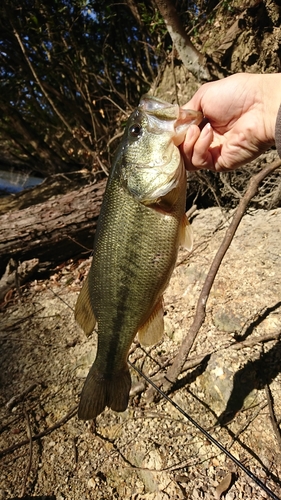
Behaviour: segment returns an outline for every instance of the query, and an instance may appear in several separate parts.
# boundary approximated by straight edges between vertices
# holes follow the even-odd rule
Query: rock
[[[206,318],[190,354],[190,360],[196,360],[207,354],[208,363],[195,365],[183,373],[182,387],[171,394],[173,400],[226,447],[278,495],[279,484],[274,480],[281,478],[281,455],[271,426],[264,386],[270,385],[276,416],[280,414],[281,353],[278,337],[281,330],[281,261],[280,244],[281,208],[268,212],[250,210],[244,218],[218,272],[207,303]],[[50,495],[71,500],[76,498],[153,500],[195,498],[211,499],[218,484],[231,470],[223,455],[173,407],[162,398],[156,404],[139,393],[131,398],[127,411],[119,414],[107,409],[92,423],[84,423],[73,417],[33,444],[31,479],[35,478],[32,493],[35,498]],[[96,332],[87,338],[75,322],[73,310],[80,289],[78,276],[81,271],[73,266],[66,275],[61,268],[51,280],[28,284],[22,291],[22,303],[15,297],[1,312],[0,349],[0,418],[1,422],[0,451],[26,439],[26,421],[23,409],[29,413],[32,434],[44,431],[64,417],[78,402],[84,380],[95,355],[97,339]],[[178,263],[164,297],[166,332],[162,342],[144,351],[137,344],[133,345],[130,360],[139,366],[146,375],[159,377],[165,372],[166,363],[174,358],[193,320],[199,294],[211,264],[227,228],[229,215],[215,208],[196,213],[193,222],[195,244],[192,254],[180,249]],[[28,458],[28,443],[19,449],[1,458],[1,487],[9,499],[20,495]],[[233,482],[226,498],[263,498],[261,488],[251,482],[250,497],[246,488],[248,477],[237,474],[239,480]],[[37,386],[10,415],[4,404],[15,395],[23,392],[31,380]],[[131,370],[136,384],[139,377]]]

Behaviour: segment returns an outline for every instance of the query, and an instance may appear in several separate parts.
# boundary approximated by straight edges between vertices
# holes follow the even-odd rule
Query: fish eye
[[[142,133],[142,127],[140,125],[136,124],[135,124],[131,126],[129,130],[130,135],[137,138],[138,137],[140,137]]]

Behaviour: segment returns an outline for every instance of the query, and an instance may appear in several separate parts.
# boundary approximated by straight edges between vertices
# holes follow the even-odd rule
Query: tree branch
[[[54,102],[46,91],[39,78],[31,62],[26,53],[25,48],[21,40],[20,36],[12,24],[13,31],[16,38],[18,42],[24,57],[37,84],[55,113],[64,125],[72,137],[73,135],[73,129],[65,119],[56,106]],[[76,138],[83,148],[89,153],[93,156],[93,152],[87,145],[80,137],[76,136]]]
[[[222,243],[212,263],[198,300],[194,320],[190,328],[172,365],[168,370],[163,387],[165,391],[169,390],[175,382],[180,374],[189,353],[197,335],[205,319],[206,313],[206,304],[214,281],[224,256],[228,249],[250,201],[256,194],[262,180],[281,165],[281,160],[278,160],[262,170],[257,174],[251,178],[247,189],[243,197],[240,201],[237,209],[227,230]]]

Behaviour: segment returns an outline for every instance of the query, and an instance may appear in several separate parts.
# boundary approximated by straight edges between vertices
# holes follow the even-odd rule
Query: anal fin
[[[96,318],[92,309],[89,287],[89,275],[88,275],[83,285],[77,300],[75,308],[75,318],[77,322],[84,331],[87,336],[94,330],[96,322]]]
[[[157,303],[152,313],[148,319],[144,324],[138,331],[138,338],[140,343],[145,346],[153,345],[160,341],[163,335],[164,329],[164,320],[163,299],[162,296]]]

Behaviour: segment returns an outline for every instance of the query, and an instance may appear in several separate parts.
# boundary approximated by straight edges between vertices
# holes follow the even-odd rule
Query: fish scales
[[[142,112],[131,116],[125,134],[125,138],[116,155],[106,190],[96,232],[92,265],[77,302],[75,315],[77,320],[88,334],[98,321],[98,342],[97,355],[86,380],[81,396],[78,415],[83,419],[92,419],[102,412],[106,405],[116,411],[124,411],[128,404],[131,381],[127,361],[128,352],[135,336],[139,332],[140,341],[158,341],[163,332],[163,317],[162,294],[167,286],[175,264],[184,222],[186,182],[186,173],[177,147],[170,145],[172,133],[168,132],[166,141],[169,146],[164,161],[175,161],[175,169],[177,173],[177,182],[172,183],[172,189],[166,190],[165,184],[162,197],[158,195],[161,191],[156,185],[157,196],[147,195],[152,185],[157,184],[157,178],[145,183],[146,198],[142,199],[143,194],[139,188],[142,183],[141,170],[137,171],[137,183],[134,179],[134,173],[130,175],[131,163],[140,161],[138,157],[137,141],[141,142],[140,136],[134,137],[139,127],[149,131],[146,114]],[[158,133],[153,122],[153,130],[144,137],[145,150],[142,155],[147,163],[153,151],[153,141]],[[163,135],[161,139],[165,146]]]
[[[93,310],[99,326],[99,332],[106,332],[115,331],[118,336],[118,342],[115,337],[116,350],[109,351],[109,347],[106,338],[99,334],[99,342],[104,345],[101,348],[102,355],[101,362],[104,363],[104,356],[106,352],[110,362],[102,368],[107,372],[114,362],[119,366],[123,363],[124,353],[128,351],[133,338],[141,325],[145,323],[151,314],[158,298],[163,292],[168,282],[176,260],[177,253],[175,249],[178,243],[179,233],[179,220],[184,209],[185,201],[185,187],[179,201],[178,214],[168,215],[160,213],[139,203],[113,183],[106,193],[105,209],[101,215],[101,228],[94,251],[96,257],[89,274],[89,287],[93,303]]]

